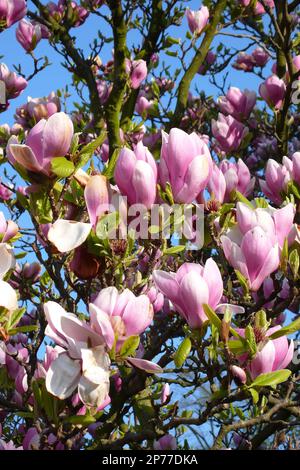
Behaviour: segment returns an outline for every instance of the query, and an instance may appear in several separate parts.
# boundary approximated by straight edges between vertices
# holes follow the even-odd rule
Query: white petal
[[[17,297],[15,290],[6,282],[0,280],[0,307],[4,307],[10,311],[14,311],[18,308]]]
[[[108,354],[105,351],[105,346],[99,346],[94,348],[81,350],[82,364],[82,369],[84,377],[95,384],[99,384],[107,382],[107,376],[109,368],[110,362]]]
[[[13,254],[13,250],[11,246],[8,244],[4,243],[0,243],[0,278],[1,280],[10,269],[14,268],[15,264],[15,258]]]
[[[81,400],[86,406],[94,407],[98,408],[103,402],[107,396],[109,392],[109,373],[107,372],[103,382],[99,385],[92,382],[83,376],[81,378],[78,387],[78,393]]]
[[[47,373],[46,378],[46,387],[49,392],[60,399],[64,399],[70,396],[77,386],[80,379],[81,369],[80,362],[70,359],[66,353],[61,353],[52,363]]]
[[[92,226],[91,224],[61,219],[58,219],[50,228],[48,233],[48,237],[49,241],[53,243],[58,250],[63,253],[70,251],[83,244],[87,238],[91,230]]]

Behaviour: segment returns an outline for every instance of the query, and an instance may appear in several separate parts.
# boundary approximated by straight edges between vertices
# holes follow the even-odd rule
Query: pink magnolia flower
[[[222,160],[218,166],[214,164],[211,176],[208,183],[208,189],[210,193],[214,198],[222,203],[230,201],[230,195],[233,190],[237,190],[245,196],[247,197],[253,191],[255,183],[255,177],[251,178],[250,172],[248,168],[242,160],[238,159],[237,163],[233,163],[227,160]]]
[[[154,450],[173,450],[177,449],[177,445],[176,438],[173,436],[169,434],[166,434],[166,435],[155,441],[154,440],[153,446]]]
[[[256,339],[257,346],[258,351],[254,358],[248,363],[248,356],[244,355],[239,358],[240,363],[246,363],[248,371],[250,372],[252,379],[254,379],[261,374],[263,374],[279,370],[286,368],[290,363],[293,357],[294,351],[294,343],[292,339],[289,344],[285,335],[276,339],[268,339],[272,334],[281,329],[281,326],[275,326],[266,331],[260,328],[254,327],[254,332]],[[239,334],[244,337],[245,335],[245,330],[241,329],[237,329]]]
[[[139,60],[135,60],[131,61],[130,59],[126,59],[126,69],[127,73],[130,77],[130,84],[133,89],[135,89],[139,88],[141,84],[145,79],[148,73],[146,60],[145,61],[141,59]]]
[[[6,92],[6,96],[7,100],[17,98],[21,93],[27,86],[27,81],[23,77],[19,76],[14,72],[10,71],[4,63],[0,63],[0,80],[5,83]]]
[[[248,119],[256,103],[256,93],[253,91],[245,90],[243,93],[239,88],[231,87],[227,92],[226,96],[221,96],[218,100],[218,104],[222,112],[222,113],[226,113],[232,116],[236,119],[240,121],[246,119]]]
[[[35,427],[30,427],[32,428],[29,428],[24,438],[22,443],[23,447],[23,450],[39,450],[40,446],[40,435]]]
[[[270,58],[270,56],[266,50],[260,47],[258,47],[252,52],[252,56],[255,62],[255,65],[260,67],[264,67],[269,60]]]
[[[196,11],[193,11],[188,8],[187,8],[185,13],[187,18],[189,27],[192,33],[198,35],[200,35],[203,30],[207,24],[208,23],[209,15],[209,11],[207,7],[203,6],[202,6],[200,10]]]
[[[217,121],[213,119],[212,122],[212,132],[216,140],[222,151],[228,153],[239,150],[244,138],[248,135],[248,128],[231,116],[224,116],[223,114],[219,113]]]
[[[167,400],[170,394],[170,387],[168,383],[164,384],[162,389],[161,396],[161,403],[164,404]]]
[[[300,186],[300,152],[295,152],[292,157],[292,160],[287,157],[283,157],[282,164],[280,164],[273,159],[269,159],[266,166],[265,175],[265,180],[259,179],[261,189],[268,198],[274,203],[280,205],[283,200],[282,194],[286,192],[289,181],[293,180]]]
[[[153,308],[148,297],[145,295],[135,296],[130,290],[125,289],[120,295],[115,287],[109,287],[101,290],[97,296],[89,306],[90,316],[90,321],[93,329],[105,338],[106,343],[109,349],[112,349],[116,337],[118,338],[117,349],[119,349],[126,338],[135,335],[139,335],[144,332],[147,327],[152,323],[153,317]]]
[[[57,358],[52,361],[46,373],[46,386],[48,391],[59,398],[64,399],[68,397],[78,388],[78,393],[81,401],[87,406],[98,408],[107,397],[109,390],[109,372],[110,362],[109,357],[105,350],[104,338],[92,329],[90,325],[78,319],[76,315],[65,311],[60,305],[54,302],[48,302],[43,306],[48,324],[45,331],[46,335],[56,342],[58,354]]]
[[[245,53],[246,52],[240,52],[237,57],[235,62],[233,65],[234,68],[238,70],[242,70],[245,72],[251,72],[256,64],[255,60],[253,56]]]
[[[238,224],[221,237],[224,253],[228,261],[235,269],[239,270],[248,281],[251,290],[257,291],[268,276],[278,268],[280,260],[280,250],[293,225],[294,211],[295,209],[291,203],[282,209],[276,210],[272,208],[266,209],[257,209],[253,210],[243,203],[237,203],[237,220]]]
[[[294,205],[290,203],[280,209],[275,209],[270,206],[267,208],[258,208],[253,210],[246,204],[239,202],[237,204],[237,221],[238,227],[242,234],[244,235],[250,230],[258,226],[262,228],[268,236],[272,243],[278,243],[279,247],[282,248],[285,240],[288,236],[293,226],[295,211]]]
[[[48,120],[42,119],[34,126],[28,134],[24,145],[8,142],[8,151],[15,161],[28,170],[37,173],[41,172],[48,176],[51,176],[51,158],[65,156],[69,150],[73,134],[73,124],[70,118],[63,111],[52,115]]]
[[[11,197],[13,193],[5,186],[0,182],[0,199],[5,200],[9,200]]]
[[[24,19],[19,22],[18,27],[16,31],[16,36],[17,40],[26,51],[29,52],[33,51],[38,43],[42,38],[41,28],[39,24],[34,24]]]
[[[104,176],[100,175],[95,175],[90,177],[85,187],[84,194],[90,221],[95,230],[98,220],[98,218],[102,215],[108,210],[109,202],[109,187],[108,180]]]
[[[138,114],[142,115],[148,111],[153,105],[153,100],[148,100],[145,96],[141,95],[140,95],[137,100],[135,109]]]
[[[260,95],[267,103],[270,107],[274,107],[277,110],[281,109],[284,99],[286,91],[286,86],[283,80],[276,75],[271,75],[265,82],[260,85],[259,90]]]
[[[255,3],[254,13],[257,15],[261,15],[265,13],[265,9],[261,2],[259,2],[259,1]],[[265,0],[265,3],[268,7],[273,8],[274,8],[275,4],[274,5],[274,0]],[[246,6],[250,5],[251,0],[240,0],[240,2],[243,6],[248,7]]]
[[[6,221],[4,214],[0,210],[0,239],[2,243],[8,242],[9,241],[16,236],[19,230],[18,226],[14,221],[10,220]]]
[[[223,292],[223,283],[220,271],[214,260],[210,258],[206,262],[204,267],[199,264],[185,263],[178,269],[177,273],[167,272],[156,269],[153,273],[153,278],[156,286],[172,303],[174,307],[187,322],[191,328],[199,328],[207,318],[203,309],[203,304],[208,304],[214,309],[219,305]]]
[[[6,25],[6,27],[10,27],[13,24],[20,20],[25,16],[27,8],[25,0],[1,0],[0,5],[0,22],[4,22]],[[0,29],[1,31],[1,26]]]
[[[47,97],[35,98],[28,97],[27,102],[17,109],[15,117],[17,123],[26,129],[31,127],[31,124],[34,124],[38,122],[42,119],[47,119],[54,114],[60,111],[61,106],[59,97],[52,91]]]
[[[140,141],[135,147],[133,151],[125,147],[121,150],[115,169],[115,180],[122,194],[127,196],[129,205],[138,203],[142,204],[149,210],[154,203],[156,198],[157,168],[156,163],[153,157],[147,148]]]
[[[161,156],[159,166],[159,177],[162,187],[165,188],[168,181],[171,185],[174,201],[181,203],[190,203],[194,201],[200,193],[206,186],[211,172],[212,162],[210,152],[205,142],[196,133],[188,134],[178,128],[172,128],[169,134],[162,131],[162,141]]]

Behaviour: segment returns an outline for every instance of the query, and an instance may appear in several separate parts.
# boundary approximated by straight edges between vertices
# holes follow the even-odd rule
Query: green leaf
[[[10,335],[14,335],[20,333],[25,333],[39,330],[37,325],[26,325],[24,326],[16,327],[9,330],[8,333]]]
[[[247,206],[253,210],[254,210],[254,208],[250,201],[242,194],[238,191],[237,190],[233,190],[230,195],[230,197],[234,200],[238,201],[239,202],[245,203]]]
[[[53,173],[60,178],[66,178],[70,176],[75,170],[74,163],[69,160],[65,157],[56,157],[51,160],[51,168]]]
[[[247,343],[248,344],[250,353],[252,357],[256,354],[257,350],[257,348],[255,336],[253,328],[249,325],[248,325],[245,330],[245,336]]]
[[[288,255],[288,242],[287,237],[284,241],[284,242],[280,258],[280,266],[283,271],[286,271],[287,267]]]
[[[221,321],[214,311],[209,305],[205,304],[203,304],[203,308],[206,315],[212,324],[215,325],[218,330],[221,331],[221,327],[222,323]]]
[[[120,220],[119,213],[117,212],[113,212],[111,213],[103,216],[98,222],[96,228],[96,234],[99,240],[104,240],[109,237],[112,233],[112,232],[116,232],[117,227],[119,226]]]
[[[174,361],[177,368],[181,368],[183,364],[187,358],[191,350],[192,344],[190,338],[186,337],[180,345],[176,352],[174,356]]]
[[[138,336],[130,336],[130,337],[126,339],[121,348],[120,353],[121,357],[123,357],[132,356],[135,352],[139,345],[140,341],[140,337]]]
[[[116,149],[113,153],[109,160],[108,164],[102,173],[103,175],[107,177],[108,180],[110,180],[113,178],[114,174],[115,167],[120,153],[120,149]]]
[[[290,181],[287,186],[287,192],[288,194],[292,194],[298,199],[300,199],[300,189],[299,185],[295,182],[294,181]]]
[[[12,328],[19,323],[26,310],[26,308],[21,308],[17,309],[10,315],[7,327],[7,329],[11,329]]]
[[[290,253],[289,258],[289,264],[291,268],[293,275],[294,279],[296,280],[298,277],[300,263],[299,256],[297,249],[295,249]]]
[[[250,387],[256,387],[273,386],[286,381],[291,374],[291,371],[287,369],[284,369],[276,371],[259,375],[253,382]]]
[[[244,293],[248,293],[249,291],[249,287],[247,279],[239,272],[241,271],[235,270],[235,272],[239,282],[240,282],[241,286],[243,289]]]
[[[95,422],[96,420],[94,417],[89,414],[85,415],[78,415],[69,417],[64,420],[64,423],[69,423],[75,425],[87,426]]]
[[[167,255],[172,255],[181,252],[185,250],[185,245],[178,245],[166,249],[165,251],[164,249],[164,254]]]
[[[283,336],[289,335],[296,332],[300,330],[300,317],[298,318],[290,324],[273,333],[274,334],[270,335],[269,339],[276,339]]]
[[[103,143],[106,137],[106,133],[104,130],[97,138],[83,147],[80,152],[80,155],[89,155],[90,158],[95,152]]]
[[[254,405],[255,404],[257,404],[259,400],[259,393],[253,388],[249,388],[249,390],[248,390],[250,393],[252,397]]]
[[[248,349],[246,344],[240,340],[229,340],[227,344],[231,352],[236,355],[241,355],[246,352],[247,352]]]

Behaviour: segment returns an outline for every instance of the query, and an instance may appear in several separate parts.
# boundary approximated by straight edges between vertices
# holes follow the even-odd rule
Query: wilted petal
[[[103,377],[104,381],[99,385],[92,382],[83,376],[80,379],[78,387],[78,393],[81,400],[86,406],[99,408],[102,404],[106,398],[109,392],[109,374],[108,373]]]

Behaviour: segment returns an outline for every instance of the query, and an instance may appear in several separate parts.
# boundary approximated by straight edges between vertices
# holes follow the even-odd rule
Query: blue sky
[[[12,101],[9,109],[0,116],[0,124],[7,122],[12,125],[15,108],[26,102],[28,96],[34,97],[45,96],[50,92],[64,87],[72,81],[69,72],[64,69],[61,64],[62,58],[50,46],[46,40],[42,40],[38,45],[35,51],[36,57],[41,57],[47,55],[52,65],[32,79],[26,89],[19,98]],[[1,33],[0,55],[4,56],[1,60],[11,68],[15,65],[21,63],[23,72],[27,75],[32,72],[32,60],[24,51],[20,44],[16,41],[15,36],[16,25]],[[103,34],[111,35],[110,27],[96,16],[90,15],[82,27],[72,29],[71,32],[76,38],[76,44],[88,54],[88,48],[89,44],[97,35],[97,30],[100,29]],[[236,71],[230,67],[230,80],[227,84],[243,88],[252,88],[257,90],[260,80],[252,74],[245,73],[241,71]],[[194,80],[193,84],[206,91],[207,94],[216,94],[216,89],[210,85],[207,77],[197,75]],[[245,46],[245,42],[240,39],[227,38],[219,36],[215,40],[213,44],[215,47],[220,41],[238,49]],[[171,36],[184,38],[187,30],[187,22],[184,17],[181,27],[173,27],[169,30]],[[101,58],[104,63],[111,58],[112,43],[108,43],[101,54]],[[135,32],[128,35],[129,43],[137,45],[140,43],[140,36]],[[197,9],[200,5],[199,1],[193,0],[188,3],[191,9]],[[69,112],[72,108],[72,99],[77,99],[74,94],[74,90],[70,89],[71,95],[69,102]],[[164,55],[160,58],[175,64],[174,59]],[[103,6],[103,12],[107,11],[107,7]],[[28,4],[30,9],[32,3],[29,0]]]

